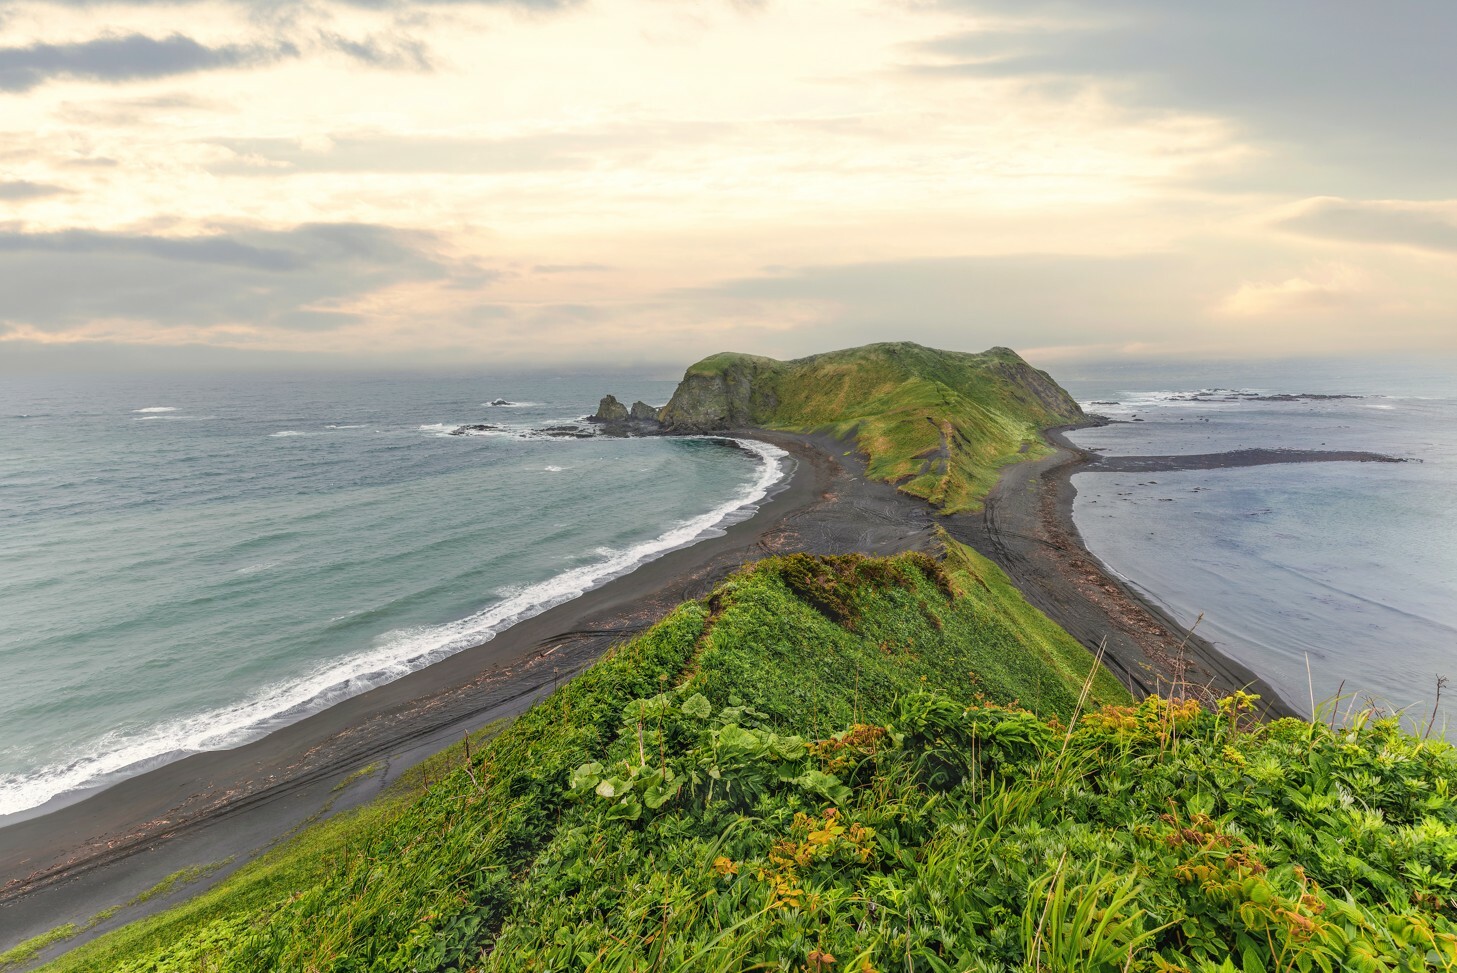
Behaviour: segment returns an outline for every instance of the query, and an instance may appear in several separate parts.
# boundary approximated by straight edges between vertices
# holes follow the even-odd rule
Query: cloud
[[[546,133],[502,138],[416,137],[367,134],[334,136],[309,142],[280,138],[217,139],[213,143],[232,152],[232,158],[208,166],[217,175],[264,175],[306,173],[526,173],[591,169],[601,165],[606,157],[623,164],[643,162],[667,146],[681,147],[723,131],[723,126],[694,123],[667,123],[655,125],[613,125],[590,131]]]
[[[367,10],[409,10],[422,6],[456,6],[475,5],[519,10],[525,12],[550,13],[569,9],[582,5],[587,0],[340,0],[344,5]],[[290,8],[303,9],[311,6],[306,0],[225,0],[231,5],[247,8],[275,17],[281,12],[288,12]],[[103,5],[110,0],[48,0],[54,4],[75,8],[91,8]],[[200,4],[207,0],[131,0],[133,4],[149,6],[176,6],[189,3]]]
[[[63,194],[70,192],[62,187],[52,185],[21,180],[0,182],[0,201],[21,202],[33,199]]]
[[[1312,269],[1300,275],[1273,282],[1244,282],[1216,308],[1220,313],[1239,318],[1253,318],[1327,315],[1331,312],[1357,307],[1370,301],[1371,283],[1368,276],[1357,268],[1336,264]]]
[[[599,263],[576,263],[574,264],[537,264],[531,268],[533,273],[545,275],[558,274],[594,273],[610,272],[614,269],[611,265]]]
[[[155,326],[186,325],[206,328],[227,325],[286,330],[333,329],[359,320],[347,304],[400,283],[448,280],[453,265],[435,251],[434,238],[422,233],[364,224],[309,224],[286,230],[236,230],[189,237],[172,237],[77,230],[36,234],[0,228],[0,320],[48,332],[60,332],[96,321],[134,320]]]
[[[1457,59],[1451,56],[1451,38],[1457,34],[1457,5],[1436,0],[1411,0],[1383,6],[1356,0],[1223,0],[1217,3],[1171,3],[1166,0],[1108,0],[1092,5],[1045,0],[945,0],[936,7],[976,15],[975,28],[946,35],[917,48],[911,71],[926,75],[1098,83],[1129,107],[1198,112],[1236,119],[1271,145],[1305,151],[1319,174],[1339,170],[1345,178],[1365,180],[1374,175],[1420,177],[1424,186],[1450,185],[1449,159],[1457,148],[1457,128],[1441,123],[1450,111],[1450,92],[1457,87]]]
[[[427,72],[434,68],[427,48],[423,42],[411,38],[379,34],[369,35],[356,40],[331,32],[322,32],[319,39],[325,47],[342,53],[361,63],[378,68]]]
[[[158,40],[140,33],[65,44],[35,44],[24,47],[0,48],[0,91],[21,92],[58,78],[113,82],[149,79],[209,70],[247,66],[298,56],[298,50],[293,44],[283,43],[271,47],[259,45],[228,45],[209,47],[179,33]]]
[[[1442,253],[1457,253],[1457,207],[1452,204],[1432,204],[1386,201],[1376,202],[1356,201],[1334,198],[1321,198],[1302,203],[1295,215],[1275,223],[1278,228],[1308,236],[1360,243],[1398,245]]]
[[[1115,331],[1123,339],[1169,337],[1169,322],[1189,319],[1189,293],[1197,288],[1189,259],[1168,253],[1113,257],[1025,255],[898,260],[796,268],[728,281],[715,287],[687,292],[682,295],[719,303],[725,319],[791,320],[809,352],[828,341],[843,343],[880,340],[893,334],[953,348],[1002,343],[1017,345],[1101,342]]]

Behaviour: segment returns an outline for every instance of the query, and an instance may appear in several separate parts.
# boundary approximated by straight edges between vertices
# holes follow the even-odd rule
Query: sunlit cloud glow
[[[442,3],[18,0],[6,9],[0,75],[0,368],[37,346],[235,349],[253,363],[293,353],[361,364],[679,363],[725,347],[781,356],[894,337],[971,350],[1006,343],[1058,360],[1105,356],[1237,356],[1398,350],[1457,354],[1457,186],[1448,161],[1457,142],[1442,120],[1457,71],[1440,40],[1457,30],[1457,7],[1340,3],[1340,17],[1306,0],[1276,9],[1250,0],[1196,6],[1125,0],[1085,7],[1052,1],[617,0],[462,0]]]

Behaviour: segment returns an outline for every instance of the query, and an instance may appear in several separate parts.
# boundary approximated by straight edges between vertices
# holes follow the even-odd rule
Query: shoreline
[[[1256,709],[1265,720],[1299,715],[1294,707],[1257,674],[1172,618],[1159,606],[1112,573],[1088,550],[1073,519],[1074,475],[1100,463],[1100,455],[1076,446],[1063,433],[1100,424],[1094,421],[1043,430],[1054,454],[1007,467],[986,500],[983,514],[952,518],[947,532],[999,564],[1025,597],[1096,655],[1102,645],[1105,665],[1138,697],[1154,694],[1191,696],[1207,704],[1241,689],[1261,696]]]
[[[606,550],[606,557],[567,569],[506,594],[493,603],[467,611],[460,617],[426,625],[437,630],[468,621],[477,627],[463,636],[448,636],[408,650],[419,654],[372,659],[363,667],[354,663],[370,654],[356,646],[355,654],[323,663],[327,677],[308,687],[313,696],[294,696],[287,704],[251,714],[250,720],[211,726],[215,738],[230,735],[241,742],[206,750],[227,750],[240,748],[403,676],[381,681],[368,669],[401,666],[405,675],[430,667],[461,651],[480,648],[500,634],[560,604],[564,604],[675,551],[699,544],[754,516],[758,509],[789,486],[795,463],[788,454],[763,444],[721,436],[696,438],[752,459],[759,475],[747,482],[739,495],[703,513],[669,525],[656,536],[632,542],[620,550]],[[135,760],[131,765],[58,792],[37,805],[0,813],[0,831],[31,819],[50,815],[127,781],[203,751],[168,750],[169,742]],[[328,702],[320,702],[359,677],[369,684]],[[224,707],[190,717],[200,723],[227,713]],[[274,683],[271,688],[285,696],[296,684]],[[0,881],[0,898],[3,902],[4,886]]]
[[[1249,671],[1197,636],[1189,637],[1158,608],[1106,572],[1085,547],[1071,519],[1074,475],[1092,458],[1060,434],[1077,425],[1046,431],[1054,455],[1006,466],[980,514],[943,516],[891,485],[864,479],[864,460],[849,444],[824,434],[794,434],[744,428],[721,435],[763,441],[788,451],[796,465],[751,516],[725,526],[722,533],[676,549],[500,633],[496,637],[232,750],[199,753],[123,781],[84,799],[0,829],[0,950],[70,922],[79,925],[184,868],[232,860],[204,878],[132,907],[39,955],[31,966],[196,895],[315,821],[371,800],[410,767],[489,723],[518,715],[615,645],[649,627],[683,601],[698,599],[747,561],[787,552],[883,554],[934,547],[938,527],[998,563],[1028,600],[1092,651],[1107,637],[1106,665],[1137,695],[1201,687],[1206,697],[1248,687],[1262,695],[1266,716],[1295,715],[1290,706]],[[383,769],[336,792],[338,784],[360,769],[382,761]]]
[[[0,828],[0,950],[68,923],[84,926],[93,916],[130,899],[183,868],[232,860],[200,880],[133,906],[38,955],[31,966],[198,894],[317,819],[369,801],[410,767],[487,724],[517,715],[616,644],[645,630],[683,601],[699,599],[745,562],[792,551],[885,554],[912,546],[918,520],[922,547],[931,544],[931,511],[918,501],[850,474],[838,458],[844,446],[828,438],[742,429],[722,436],[757,439],[788,451],[795,466],[751,516],[722,526],[722,533],[673,550],[578,596],[510,627],[495,637],[300,720],[238,748],[194,754],[116,783],[80,800]],[[382,760],[385,769],[336,793],[335,786],[360,769]]]

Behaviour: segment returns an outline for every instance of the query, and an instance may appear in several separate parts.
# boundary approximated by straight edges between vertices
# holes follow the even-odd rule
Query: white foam
[[[169,414],[153,414],[151,415],[135,415],[131,417],[131,421],[204,421],[218,418],[212,415],[206,416],[175,415]]]
[[[170,407],[154,406],[133,410],[134,414],[155,413],[166,413],[178,411],[177,407]]]
[[[511,402],[500,405],[490,402],[481,403],[481,407],[494,408],[525,408],[538,406],[541,403],[531,402]]]
[[[365,424],[327,424],[324,428],[332,430],[367,428]]]
[[[295,430],[282,430],[270,434],[270,438],[277,438],[303,436],[307,434],[303,432]]]
[[[754,440],[735,440],[763,461],[758,476],[728,501],[702,515],[676,524],[655,538],[623,550],[601,549],[601,560],[572,569],[540,583],[507,593],[502,600],[468,617],[441,625],[395,630],[379,636],[369,650],[324,664],[302,677],[268,686],[243,701],[193,716],[172,720],[136,734],[109,733],[88,747],[87,754],[68,763],[27,774],[0,773],[0,818],[41,806],[61,795],[103,787],[194,753],[240,746],[314,713],[495,637],[501,631],[576,597],[669,552],[722,533],[727,524],[747,519],[787,472],[784,450]]]

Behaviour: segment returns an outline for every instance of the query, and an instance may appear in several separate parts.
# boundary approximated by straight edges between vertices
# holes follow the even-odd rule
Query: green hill
[[[932,971],[1451,970],[1457,962],[1457,760],[1451,747],[1402,735],[1394,722],[1362,718],[1343,730],[1292,720],[1256,725],[1238,697],[1211,714],[1194,704],[1151,699],[1137,705],[1080,647],[1025,603],[998,570],[970,550],[949,543],[942,562],[911,553],[883,560],[781,556],[743,570],[703,601],[687,603],[505,729],[447,774],[364,810],[320,826],[191,903],[75,951],[48,969],[116,973],[219,971]]]
[[[806,432],[823,431],[855,444],[868,460],[868,476],[893,483],[949,513],[976,509],[1004,464],[1044,452],[1041,428],[1085,419],[1080,407],[1044,372],[1034,369],[1009,348],[995,348],[979,354],[941,351],[905,342],[876,344],[784,362],[735,353],[716,354],[692,366],[658,418],[671,430],[699,432],[756,427]]]

